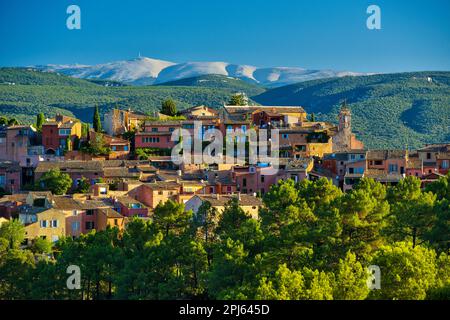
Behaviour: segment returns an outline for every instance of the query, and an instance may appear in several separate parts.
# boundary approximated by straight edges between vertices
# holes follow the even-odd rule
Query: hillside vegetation
[[[235,92],[243,91],[250,96],[257,95],[262,93],[266,90],[264,88],[258,85],[243,81],[243,80],[221,75],[204,75],[200,76],[172,81],[160,84],[160,86],[191,86],[202,87],[231,90]]]
[[[75,116],[86,122],[91,122],[94,106],[98,105],[102,114],[113,108],[128,108],[150,114],[159,109],[162,101],[168,98],[174,99],[179,109],[202,104],[217,108],[223,105],[235,92],[245,92],[255,102],[268,105],[302,105],[308,113],[315,113],[317,119],[336,122],[340,104],[346,99],[353,113],[353,130],[362,141],[370,148],[417,148],[427,143],[450,142],[450,72],[422,72],[336,78],[310,81],[268,90],[241,80],[219,75],[211,75],[195,77],[152,86],[122,86],[119,82],[109,83],[77,79],[54,73],[44,72],[23,68],[0,68],[0,114],[15,118],[24,123],[33,123],[38,112],[44,112],[46,116],[53,116],[56,112]]]
[[[251,99],[261,104],[284,105],[302,105],[308,113],[314,112],[318,119],[336,122],[340,104],[346,99],[353,114],[353,129],[369,148],[403,148],[407,145],[414,148],[419,147],[426,143],[448,142],[450,138],[450,72],[418,72],[414,73],[384,74],[376,75],[327,79],[305,82],[269,90]]]
[[[223,88],[202,86],[119,86],[107,87],[102,83],[95,83],[85,80],[72,78],[54,73],[44,72],[21,68],[0,68],[0,114],[17,117],[23,123],[34,122],[36,114],[42,111],[47,117],[59,112],[69,115],[73,115],[84,121],[91,121],[94,106],[98,105],[102,114],[115,107],[120,108],[130,108],[136,111],[146,112],[150,114],[160,108],[161,102],[168,98],[174,99],[178,109],[182,109],[203,104],[213,107],[220,107],[227,101],[232,94],[238,91],[253,95],[259,93],[265,89],[258,90],[243,81],[237,80],[232,85]],[[242,88],[237,84],[242,83]]]

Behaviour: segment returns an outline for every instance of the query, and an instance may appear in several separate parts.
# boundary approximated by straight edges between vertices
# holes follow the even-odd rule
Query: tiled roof
[[[400,181],[403,177],[403,175],[396,173],[388,173],[383,170],[371,169],[367,169],[364,173],[363,177],[371,178],[381,182],[396,182]]]
[[[287,171],[305,171],[311,163],[313,160],[310,158],[306,158],[302,159],[298,159],[290,161],[287,163],[286,168]]]
[[[137,136],[171,136],[173,132],[167,131],[154,132],[150,132],[146,131],[147,132],[139,132],[134,135]]]
[[[258,110],[265,111],[271,111],[281,113],[286,113],[297,112],[302,113],[306,111],[300,106],[224,106],[224,109],[229,113],[244,113],[253,112]]]
[[[145,186],[147,186],[155,190],[177,190],[180,188],[180,184],[176,182],[172,181],[157,181],[155,182],[149,183],[145,183]]]
[[[450,143],[447,143],[443,144],[433,144],[427,145],[424,147],[420,149],[418,149],[418,151],[427,152],[450,152]]]
[[[103,171],[105,178],[113,177],[134,178],[139,178],[141,174],[141,172],[137,169],[133,168],[121,167],[108,167],[103,169]]]
[[[241,206],[255,206],[257,207],[262,205],[262,201],[258,198],[250,195],[245,194],[237,195],[219,195],[213,194],[211,195],[195,195],[198,197],[203,201],[208,201],[213,206],[223,206],[230,202],[231,200],[237,198],[241,197],[238,201]]]
[[[77,161],[67,160],[65,161],[45,161],[39,162],[35,170],[37,172],[44,173],[52,169],[58,168],[62,171],[71,172],[98,172],[102,171],[102,163],[99,161]]]
[[[125,205],[134,204],[140,204],[142,208],[143,208],[147,207],[139,201],[129,196],[119,196],[121,197],[117,197],[117,201]]]
[[[150,126],[148,127],[155,126],[181,126],[182,122],[181,120],[169,120],[165,121],[161,120],[146,120],[144,126]]]
[[[111,208],[103,208],[105,209],[101,209],[98,211],[104,214],[109,218],[123,218],[123,216],[115,210]]]
[[[52,204],[55,209],[66,210],[82,210],[82,207],[80,202],[70,197],[64,196],[53,196],[53,200]]]
[[[234,184],[232,177],[231,171],[227,170],[218,170],[216,171],[207,171],[206,175],[208,179],[208,183],[211,185],[216,185],[214,184],[220,183],[224,185],[229,185]]]
[[[367,160],[378,160],[397,159],[402,159],[406,158],[407,152],[406,150],[370,150],[368,151],[367,152],[367,157],[366,155]]]

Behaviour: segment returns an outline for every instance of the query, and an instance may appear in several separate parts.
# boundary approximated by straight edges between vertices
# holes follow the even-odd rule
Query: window
[[[41,220],[40,223],[40,227],[42,228],[46,228],[47,226],[47,220]]]
[[[389,164],[389,173],[396,172],[398,172],[398,168],[397,164]]]
[[[444,169],[448,169],[449,167],[449,160],[443,160],[442,163],[442,168]]]
[[[71,134],[71,129],[59,129],[59,135],[62,136],[67,136]]]
[[[86,216],[93,216],[94,212],[94,210],[90,209],[89,208],[86,212]]]
[[[111,147],[112,151],[116,151],[117,147],[115,146],[113,146]]]
[[[114,225],[117,226],[118,226],[118,219],[114,219]]]
[[[175,128],[171,127],[170,129],[169,127],[169,132],[173,132]]]
[[[214,193],[214,187],[210,187],[210,193]]]
[[[152,130],[150,131],[154,132],[158,132],[158,128],[152,128]]]
[[[57,242],[59,240],[59,236],[57,235],[52,235],[52,242]]]
[[[261,183],[264,183],[265,177],[264,175],[261,175]]]
[[[142,140],[143,143],[158,143],[160,142],[160,138],[158,137],[143,137]]]
[[[94,229],[94,222],[92,221],[88,221],[86,222],[85,223],[85,229],[90,230]]]
[[[72,213],[73,216],[77,216],[78,214],[77,210],[73,210]]]
[[[427,153],[427,156],[426,154],[427,159],[431,159],[431,153]]]
[[[284,139],[288,139],[288,136],[290,135],[286,134],[282,134],[282,138]]]
[[[99,189],[99,193],[103,195],[106,195],[107,193],[107,188],[105,187],[100,187]]]
[[[373,162],[375,163],[373,164],[378,166],[383,164],[383,161],[381,160],[376,160]]]
[[[57,228],[58,226],[58,220],[52,220],[51,223],[51,227],[53,228]]]
[[[75,232],[79,230],[80,228],[80,222],[78,221],[74,221],[76,222],[72,222],[71,227],[72,231]]]
[[[246,178],[243,178],[242,183],[244,188],[245,187],[247,186],[247,182]]]
[[[355,160],[356,156],[353,154],[351,154],[350,157],[351,160]]]
[[[124,151],[128,151],[129,150],[128,146],[124,146]]]
[[[364,155],[362,154],[361,153],[359,158],[361,159],[364,159]]]

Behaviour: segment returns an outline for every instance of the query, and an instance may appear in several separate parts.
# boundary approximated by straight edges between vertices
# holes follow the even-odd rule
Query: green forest
[[[196,105],[205,105],[219,109],[235,92],[245,92],[252,104],[276,105],[302,105],[308,113],[314,113],[317,120],[336,123],[340,105],[346,100],[353,113],[352,121],[353,130],[368,148],[419,148],[428,143],[440,143],[450,141],[450,72],[423,72],[388,74],[383,74],[314,80],[272,89],[267,89],[252,83],[219,75],[209,75],[179,80],[159,85],[145,86],[128,86],[113,82],[77,79],[56,73],[44,72],[26,68],[0,68],[0,115],[17,118],[21,123],[33,123],[37,114],[42,111],[48,118],[58,113],[74,116],[85,122],[90,122],[94,107],[99,106],[101,115],[113,108],[130,109],[151,115],[160,108],[162,101],[172,98],[180,110]]]
[[[30,249],[19,248],[24,236],[23,226],[17,221],[5,223],[0,227],[0,299],[270,299],[291,300],[436,299],[450,299],[450,174],[420,189],[420,180],[414,177],[407,177],[394,186],[386,186],[365,177],[349,193],[344,193],[326,179],[296,183],[292,180],[281,181],[263,196],[264,207],[260,211],[258,220],[252,218],[242,211],[236,201],[231,201],[220,215],[207,202],[201,206],[197,215],[184,211],[184,205],[169,201],[156,207],[151,220],[133,218],[122,233],[115,228],[100,232],[93,232],[75,239],[65,237],[52,246],[47,240],[37,240]],[[67,267],[75,264],[81,269],[81,290],[70,290],[66,288]],[[381,273],[381,289],[369,290],[367,284],[369,264],[379,266]]]
[[[303,105],[308,113],[314,113],[317,120],[337,122],[337,117],[341,104],[345,100],[352,113],[352,127],[358,138],[363,141],[368,148],[419,148],[428,143],[441,143],[450,141],[450,72],[414,72],[410,73],[382,74],[367,76],[347,77],[309,81],[273,89],[251,98],[261,104],[284,105]]]

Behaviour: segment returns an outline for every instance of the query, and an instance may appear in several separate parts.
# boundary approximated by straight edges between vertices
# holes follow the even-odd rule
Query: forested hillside
[[[0,68],[0,114],[15,117],[23,123],[32,123],[39,112],[44,112],[47,116],[51,116],[58,112],[74,115],[84,121],[88,122],[92,121],[93,106],[98,105],[102,114],[112,108],[131,108],[132,110],[150,113],[160,108],[161,102],[168,98],[174,99],[179,110],[195,105],[202,104],[219,108],[236,92],[245,92],[249,96],[260,92],[253,86],[239,80],[234,82],[232,86],[222,88],[201,86],[105,86],[103,82],[95,83],[90,81],[72,78],[62,75],[22,68]],[[238,87],[240,82],[243,87]]]
[[[195,105],[206,105],[217,108],[221,107],[235,92],[244,92],[256,103],[268,105],[302,105],[308,113],[314,113],[317,119],[336,122],[340,105],[345,99],[353,114],[353,130],[368,148],[416,148],[428,143],[450,142],[450,72],[424,72],[357,76],[309,81],[269,90],[229,77],[217,75],[210,75],[180,80],[155,86],[124,86],[117,82],[95,82],[72,78],[54,73],[43,72],[22,68],[0,68],[0,113],[9,117],[15,117],[21,122],[32,123],[39,112],[44,112],[48,117],[58,113],[73,115],[87,122],[91,122],[94,105],[98,105],[102,114],[114,107],[125,108],[150,113],[160,108],[161,102],[168,98],[174,99],[179,110]]]
[[[426,143],[434,143],[450,141],[450,72],[419,72],[415,73],[383,74],[378,75],[338,78],[305,82],[269,90],[252,99],[262,104],[283,105],[299,105],[304,106],[308,113],[315,113],[318,119],[336,122],[340,105],[345,99],[353,114],[353,129],[369,148],[403,148],[407,145],[411,147],[419,147]]]

